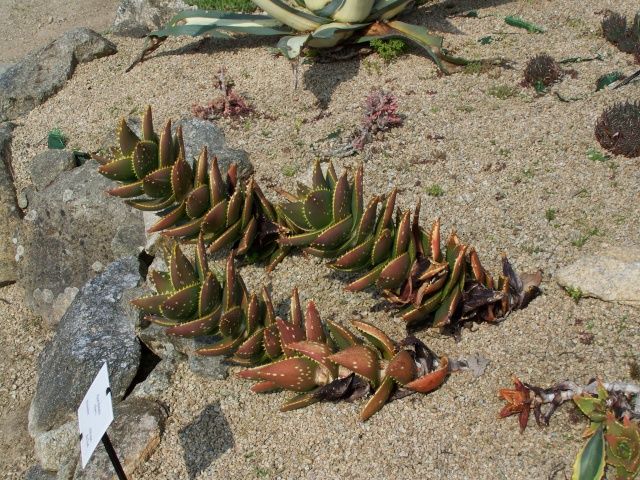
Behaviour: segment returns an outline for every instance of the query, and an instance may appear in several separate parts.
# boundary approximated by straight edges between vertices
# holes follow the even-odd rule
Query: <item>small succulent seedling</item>
[[[595,129],[595,134],[596,138],[602,147],[617,155],[622,155],[628,157],[636,157],[640,156],[640,101],[630,102],[628,101],[624,103],[617,103],[610,107],[604,110],[596,122]]]
[[[577,303],[582,297],[583,293],[580,287],[575,288],[571,286],[567,286],[566,289],[572,299],[574,299]]]
[[[234,82],[228,79],[226,69],[222,66],[215,75],[217,95],[211,102],[204,106],[196,104],[192,105],[192,111],[195,117],[211,121],[219,119],[221,117],[241,117],[249,115],[255,112],[254,108],[247,104],[246,100],[233,91]]]
[[[540,93],[544,93],[546,88],[554,83],[558,82],[562,77],[563,72],[553,57],[545,54],[541,54],[531,59],[528,63],[524,71],[524,84],[532,86]]]

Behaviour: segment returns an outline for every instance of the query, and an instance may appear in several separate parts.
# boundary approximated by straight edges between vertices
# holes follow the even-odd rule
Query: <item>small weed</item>
[[[531,247],[533,246],[524,246],[523,249],[526,253],[531,254],[537,254],[543,251],[541,247],[539,246]]]
[[[531,168],[526,168],[528,169],[524,169],[522,172],[525,177],[532,178],[536,175],[535,174]]]
[[[579,248],[583,247],[590,238],[599,234],[598,228],[594,227],[581,234],[576,238],[572,241],[572,245]]]
[[[547,209],[545,213],[545,217],[549,223],[550,222],[553,221],[556,217],[556,210],[554,209]]]
[[[594,322],[588,322],[586,326],[586,328],[590,330],[594,328],[595,324]]]
[[[379,63],[375,61],[365,60],[364,60],[363,64],[367,72],[370,74],[374,72],[379,75],[380,75],[381,71],[381,67]]]
[[[245,458],[250,458],[254,456],[255,454],[255,452],[253,451],[249,452],[245,455]]]
[[[432,107],[430,111],[435,114],[439,113],[442,110],[438,107]]]
[[[260,134],[264,137],[267,137],[273,133],[271,132],[273,131],[269,130],[264,129],[266,130],[261,130]]]
[[[387,65],[395,58],[401,55],[407,51],[408,47],[406,43],[399,39],[383,40],[375,40],[371,40],[370,45],[378,55],[380,55]]]
[[[589,149],[587,153],[589,159],[593,161],[595,161],[606,162],[610,157],[610,155],[603,154],[593,149]]]
[[[260,477],[265,478],[269,475],[269,470],[265,468],[261,468],[254,466],[254,469],[256,473],[256,476]]]
[[[502,85],[494,85],[487,91],[488,95],[495,97],[502,100],[507,100],[505,99],[515,97],[518,95],[519,91],[518,87],[514,86]]]
[[[427,187],[425,193],[430,196],[438,197],[444,195],[444,190],[437,184],[432,184],[431,186]]]
[[[574,299],[577,303],[581,298],[583,293],[580,287],[575,288],[571,286],[567,286],[566,289],[572,299]]]
[[[476,109],[474,107],[467,105],[464,105],[460,106],[455,106],[456,110],[468,113],[472,112]]]
[[[249,120],[245,120],[244,124],[243,124],[245,132],[251,130],[252,126],[250,121]]]
[[[284,176],[289,177],[291,177],[295,175],[297,171],[297,169],[293,167],[285,167],[282,172]]]
[[[186,0],[187,4],[196,6],[199,10],[219,10],[231,12],[252,13],[258,8],[251,0]]]
[[[510,149],[506,148],[500,148],[499,153],[503,156],[509,156],[511,152]]]

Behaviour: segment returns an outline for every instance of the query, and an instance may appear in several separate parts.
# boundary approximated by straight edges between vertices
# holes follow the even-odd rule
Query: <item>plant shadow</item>
[[[180,443],[183,449],[185,462],[190,480],[194,479],[197,475],[205,470],[223,453],[233,447],[234,443],[228,422],[220,409],[219,402],[213,402],[205,407],[193,421],[178,432]],[[217,434],[213,437],[204,433],[215,429]]]

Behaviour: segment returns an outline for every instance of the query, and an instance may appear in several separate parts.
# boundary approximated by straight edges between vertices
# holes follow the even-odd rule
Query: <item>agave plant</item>
[[[305,47],[320,48],[330,48],[342,43],[360,43],[389,38],[399,38],[412,42],[426,51],[443,72],[448,72],[441,60],[456,64],[466,64],[470,61],[450,56],[442,48],[442,38],[430,35],[426,28],[391,19],[414,3],[408,0],[297,0],[295,8],[281,0],[254,0],[255,4],[268,15],[242,14],[203,10],[185,11],[172,18],[167,27],[150,33],[141,54],[129,68],[143,60],[146,55],[158,48],[163,41],[170,36],[188,35],[192,37],[206,35],[218,38],[230,38],[225,32],[242,32],[258,35],[279,36],[278,49],[287,59],[297,59]]]
[[[637,385],[622,383],[605,383],[595,380],[583,387],[569,381],[564,381],[550,388],[545,389],[521,382],[514,376],[515,390],[500,390],[499,395],[509,402],[498,415],[502,418],[518,413],[521,433],[526,428],[530,410],[533,410],[538,425],[548,424],[551,415],[561,404],[572,400],[577,406],[590,420],[590,425],[582,436],[588,439],[577,456],[574,466],[573,480],[604,478],[606,463],[615,468],[616,479],[634,479],[640,472],[640,426],[637,419],[638,402],[640,402],[640,389]],[[541,408],[545,403],[548,407],[544,415]]]

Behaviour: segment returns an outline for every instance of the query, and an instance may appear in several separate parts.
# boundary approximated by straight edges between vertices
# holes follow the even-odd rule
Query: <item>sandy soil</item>
[[[266,191],[272,184],[293,191],[297,179],[307,176],[316,154],[332,146],[322,139],[339,130],[348,133],[358,126],[365,97],[374,86],[394,92],[406,122],[373,144],[365,163],[365,196],[386,193],[397,184],[401,208],[410,208],[422,197],[424,226],[441,217],[444,233],[454,227],[463,241],[474,245],[487,269],[497,274],[500,252],[506,252],[518,272],[544,269],[543,296],[499,325],[475,325],[458,341],[429,330],[418,335],[441,355],[481,354],[492,362],[484,375],[474,380],[468,372],[452,375],[440,389],[427,396],[413,396],[388,405],[365,424],[357,419],[363,404],[323,404],[283,415],[277,408],[290,394],[252,395],[247,382],[234,378],[216,382],[199,379],[182,366],[164,399],[172,411],[161,446],[133,478],[419,478],[568,478],[587,422],[566,405],[555,414],[548,429],[531,426],[520,436],[515,419],[497,420],[502,404],[496,390],[511,387],[511,376],[545,387],[568,378],[582,383],[593,377],[630,382],[629,364],[639,358],[638,309],[587,299],[575,302],[553,281],[557,268],[614,245],[640,245],[640,161],[614,156],[603,162],[589,159],[590,150],[604,153],[592,134],[594,122],[606,105],[640,97],[640,84],[594,93],[598,76],[617,70],[630,74],[638,70],[630,58],[605,41],[599,33],[603,9],[610,8],[632,17],[638,7],[634,1],[505,1],[431,2],[406,14],[404,19],[432,28],[459,55],[474,58],[499,57],[510,61],[510,66],[441,76],[426,56],[414,51],[386,65],[376,54],[361,59],[302,65],[299,72],[300,87],[294,92],[290,65],[269,53],[272,41],[244,37],[236,41],[173,39],[130,73],[123,72],[140,49],[142,41],[108,37],[118,45],[119,54],[81,66],[60,93],[19,121],[12,150],[20,189],[30,183],[26,162],[45,147],[37,142],[55,125],[67,134],[74,149],[94,150],[121,116],[137,115],[152,103],[157,124],[189,115],[191,104],[211,101],[213,76],[221,64],[256,109],[256,116],[243,120],[220,121],[231,147],[247,149],[255,165],[257,179]],[[384,301],[372,291],[352,295],[342,290],[348,277],[332,274],[318,261],[293,254],[268,277],[258,265],[241,270],[251,291],[267,282],[277,304],[285,301],[296,283],[303,303],[313,297],[322,316],[344,323],[357,316],[378,325],[398,341],[405,334],[402,322],[383,310]],[[25,421],[10,423],[7,412],[23,415],[34,385],[35,358],[49,335],[32,316],[14,314],[21,304],[12,287],[0,290],[0,297],[11,298],[11,305],[0,303],[4,352],[0,366],[1,429],[5,445],[16,441],[5,432],[16,429],[27,444]],[[602,60],[562,65],[574,71],[542,97],[520,84],[527,60],[542,52],[559,59],[602,55]],[[9,449],[2,475],[17,479],[33,460],[31,449]],[[538,36],[506,25],[502,17],[514,13],[547,30]],[[365,156],[334,160],[338,169],[354,169]],[[479,10],[479,20],[450,15],[474,8]],[[443,190],[441,197],[427,194],[435,184]],[[485,46],[477,41],[489,35],[494,40]]]

